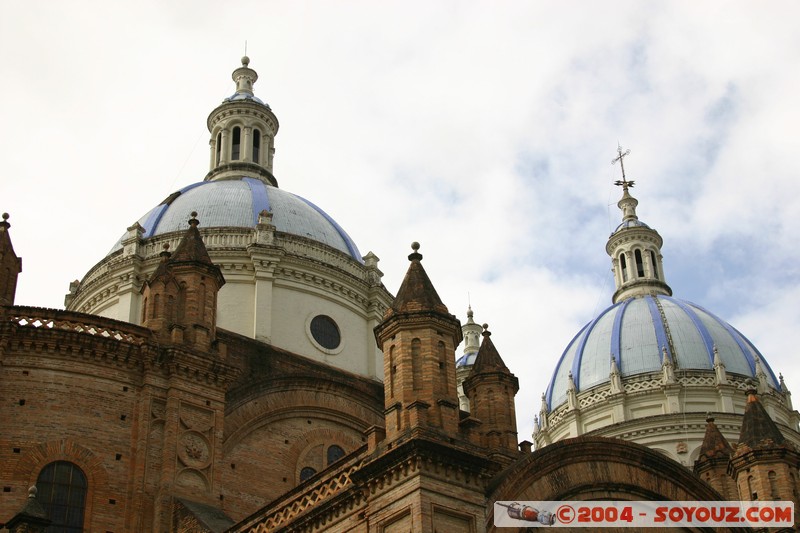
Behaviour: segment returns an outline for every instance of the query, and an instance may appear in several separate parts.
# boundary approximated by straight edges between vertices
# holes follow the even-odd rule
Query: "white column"
[[[210,154],[209,170],[213,170],[215,166],[216,161],[215,160],[215,151],[216,144],[214,136],[213,138],[209,140]]]
[[[243,130],[243,138],[241,139],[242,143],[240,147],[240,161],[251,161],[252,157],[252,129],[250,126],[246,126],[242,128]]]
[[[227,163],[229,161],[230,155],[229,133],[227,129],[223,129],[221,139],[222,144],[220,156],[220,165]]]

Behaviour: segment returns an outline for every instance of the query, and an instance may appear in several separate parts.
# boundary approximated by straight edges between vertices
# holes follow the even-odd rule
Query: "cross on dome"
[[[630,154],[630,149],[623,152],[622,146],[618,144],[618,156],[612,160],[611,164],[613,165],[619,161],[621,168],[622,176],[622,180],[615,181],[615,185],[623,187],[623,191],[627,192],[628,188],[632,188],[635,182],[633,180],[629,181],[626,178],[624,167],[624,158]]]

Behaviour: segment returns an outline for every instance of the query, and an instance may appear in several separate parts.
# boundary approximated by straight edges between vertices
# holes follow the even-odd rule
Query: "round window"
[[[327,349],[333,350],[339,346],[341,342],[341,338],[339,328],[333,319],[325,315],[318,315],[311,320],[310,327],[311,333],[315,341],[321,346]]]

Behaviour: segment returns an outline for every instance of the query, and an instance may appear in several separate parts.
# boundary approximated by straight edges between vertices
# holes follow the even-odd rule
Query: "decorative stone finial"
[[[414,241],[411,245],[413,251],[414,252],[407,257],[411,261],[419,261],[421,260],[423,256],[417,252],[419,251],[420,245],[418,242]]]
[[[37,487],[34,485],[28,489],[28,497],[31,498],[36,498],[38,491]]]
[[[248,67],[248,66],[250,62],[250,58],[246,55],[241,58],[241,62],[243,67]]]
[[[489,327],[488,323],[485,323],[481,325],[484,331],[483,331],[482,335],[487,337],[491,335],[491,333],[488,328],[490,328]]]
[[[709,423],[713,423],[715,420],[711,412],[707,412],[706,418],[706,422]]]
[[[199,222],[196,217],[197,217],[198,213],[196,211],[192,211],[191,214],[191,218],[188,222],[190,226],[198,226]]]
[[[0,227],[7,229],[10,227],[10,223],[7,222],[8,218],[9,218],[9,214],[7,212],[2,214],[2,222],[0,222]]]
[[[160,255],[163,261],[166,261],[170,256],[171,255],[169,251],[170,246],[169,243],[164,243],[162,247],[163,249]]]

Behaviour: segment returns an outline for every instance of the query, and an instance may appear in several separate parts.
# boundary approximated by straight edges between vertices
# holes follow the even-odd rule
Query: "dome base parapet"
[[[588,434],[625,438],[650,446],[651,434],[662,432],[661,427],[672,417],[694,417],[698,419],[697,437],[701,443],[706,412],[721,412],[735,419],[742,416],[746,401],[745,391],[752,386],[752,377],[728,373],[728,384],[718,385],[713,370],[677,370],[675,383],[664,385],[662,372],[632,376],[624,380],[624,393],[613,393],[609,382],[577,394],[577,409],[570,409],[567,403],[561,404],[547,414],[547,419],[534,434],[537,448],[562,439]],[[772,389],[760,398],[773,419],[778,423],[797,429],[798,413],[790,409],[784,393]],[[682,437],[672,432],[670,446],[678,444]],[[738,426],[731,433],[734,442],[738,432]],[[624,428],[637,427],[635,433]]]

